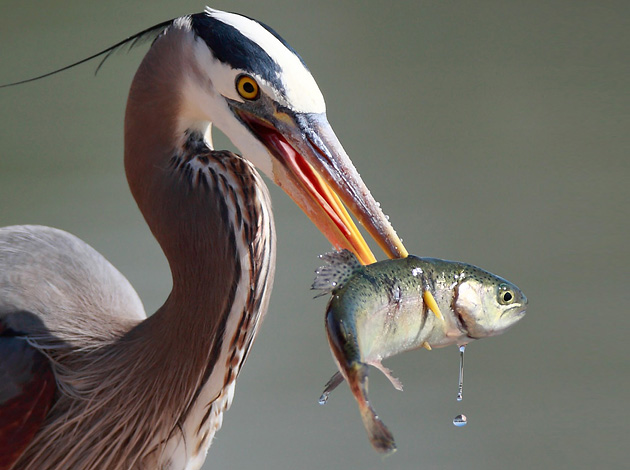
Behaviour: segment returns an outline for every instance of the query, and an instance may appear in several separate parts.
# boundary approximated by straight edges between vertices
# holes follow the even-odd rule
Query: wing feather
[[[56,385],[53,373],[49,361],[44,355],[34,348],[23,338],[12,336],[0,336],[0,470],[8,470],[22,453],[41,426],[54,400]]]

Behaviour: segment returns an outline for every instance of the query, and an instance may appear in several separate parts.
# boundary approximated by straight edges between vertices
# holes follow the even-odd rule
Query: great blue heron
[[[268,192],[254,166],[266,174],[290,195],[335,247],[351,249],[366,264],[375,259],[345,209],[342,200],[390,257],[406,256],[405,249],[354,168],[327,121],[323,96],[301,58],[269,27],[243,16],[211,9],[159,25],[154,42],[137,71],[130,90],[125,119],[125,169],[133,196],[170,263],[174,286],[164,305],[148,319],[137,295],[124,276],[91,247],[66,232],[42,226],[12,226],[0,230],[0,469],[199,469],[233,395],[237,375],[246,358],[266,310],[274,272],[275,236]],[[212,149],[211,124],[218,126],[245,155]]]

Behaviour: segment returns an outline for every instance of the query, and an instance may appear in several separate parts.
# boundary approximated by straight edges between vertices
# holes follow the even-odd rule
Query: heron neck
[[[190,336],[196,328],[198,338],[205,328],[211,335],[216,325],[212,324],[213,313],[224,310],[226,294],[238,280],[236,249],[229,235],[229,229],[219,216],[220,205],[215,196],[192,190],[169,165],[172,157],[180,151],[186,139],[179,127],[182,96],[179,87],[184,81],[186,54],[190,54],[190,47],[183,47],[184,41],[189,41],[186,31],[174,29],[158,40],[149,51],[138,70],[131,86],[125,118],[125,168],[131,191],[153,234],[161,246],[168,260],[173,278],[173,289],[167,301],[149,323],[159,323],[163,318],[170,328],[175,324],[167,318],[177,317],[177,324],[182,324]]]
[[[155,370],[154,377],[169,385],[171,393],[161,399],[160,409],[168,410],[177,422],[187,422],[196,432],[203,427],[210,429],[211,422],[205,421],[209,404],[220,396],[217,406],[222,410],[229,405],[235,380],[252,344],[267,307],[273,279],[275,260],[275,239],[268,192],[260,177],[249,162],[231,153],[210,150],[200,135],[201,125],[189,132],[180,123],[195,121],[179,116],[188,110],[183,90],[176,85],[185,83],[187,57],[192,48],[181,46],[191,39],[182,30],[174,30],[156,41],[140,66],[131,86],[125,121],[125,168],[132,193],[151,230],[167,257],[173,277],[173,288],[163,307],[128,333],[126,344],[137,353],[125,356],[142,362],[142,367]]]

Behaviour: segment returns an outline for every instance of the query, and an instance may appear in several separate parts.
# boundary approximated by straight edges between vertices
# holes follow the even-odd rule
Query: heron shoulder
[[[105,327],[127,327],[147,317],[142,304],[136,292],[126,278],[98,252],[78,238],[64,231],[50,227],[31,225],[0,227],[0,317],[8,321],[9,316],[13,317],[12,321],[18,321],[15,312],[27,312],[41,321],[48,330],[65,330],[64,326],[80,323],[84,329],[89,330],[91,326],[99,330]]]

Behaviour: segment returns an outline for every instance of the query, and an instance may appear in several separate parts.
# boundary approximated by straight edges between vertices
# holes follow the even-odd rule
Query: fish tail
[[[361,409],[361,416],[369,438],[371,443],[375,450],[381,453],[388,454],[395,452],[397,450],[393,435],[385,425],[375,413],[372,407],[368,404],[365,408]]]
[[[316,271],[316,277],[311,287],[312,290],[317,290],[322,291],[316,297],[330,293],[339,288],[358,271],[363,267],[363,266],[352,252],[345,250],[331,252],[319,256],[326,264],[320,267]]]
[[[388,454],[393,453],[396,449],[396,445],[392,434],[389,430],[376,414],[369,401],[367,395],[367,374],[368,366],[362,363],[356,363],[349,372],[351,389],[358,403],[362,420],[370,441],[375,450],[381,453]]]

